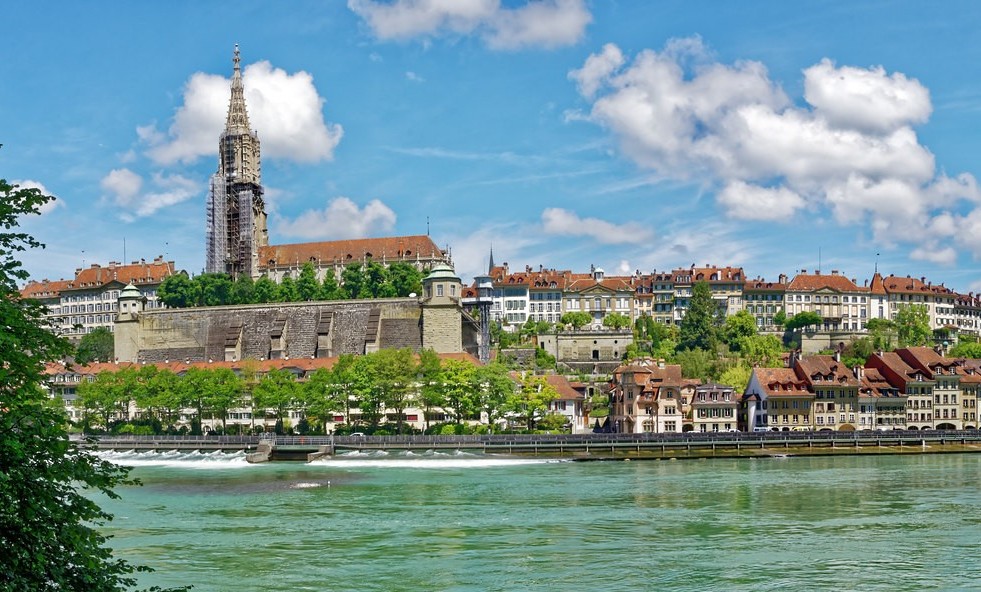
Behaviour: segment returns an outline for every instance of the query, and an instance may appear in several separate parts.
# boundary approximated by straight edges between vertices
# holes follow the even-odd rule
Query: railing
[[[121,448],[130,445],[137,447],[151,446],[185,448],[197,445],[210,448],[254,447],[264,440],[271,440],[278,447],[307,447],[314,448],[324,445],[334,445],[339,447],[396,448],[403,446],[417,448],[428,446],[440,447],[457,446],[463,448],[540,445],[545,446],[599,446],[608,445],[710,443],[756,444],[798,442],[804,445],[811,443],[903,442],[912,441],[945,442],[950,441],[981,442],[981,432],[974,430],[878,430],[849,432],[835,431],[745,432],[695,432],[660,434],[653,433],[631,434],[513,434],[467,435],[314,436],[283,435],[232,436],[94,436],[86,439],[103,447]]]

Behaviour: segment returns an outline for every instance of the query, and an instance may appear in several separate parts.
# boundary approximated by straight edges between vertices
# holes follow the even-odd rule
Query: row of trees
[[[340,284],[330,271],[322,281],[318,280],[313,262],[304,262],[296,278],[287,275],[278,284],[266,276],[254,280],[244,275],[234,280],[228,274],[214,273],[201,274],[192,278],[183,273],[176,274],[165,279],[158,290],[158,297],[168,307],[175,308],[279,302],[293,302],[373,298],[404,297],[421,292],[424,274],[409,263],[395,262],[388,266],[372,261],[365,265],[354,263],[347,265],[342,272]]]
[[[424,409],[427,424],[437,411],[455,424],[486,418],[491,426],[506,418],[531,430],[547,415],[548,404],[558,396],[556,390],[542,377],[528,375],[515,382],[502,364],[477,366],[461,360],[443,360],[429,349],[416,356],[408,349],[380,351],[363,355],[342,354],[332,368],[319,368],[302,382],[289,370],[274,369],[261,375],[247,360],[238,374],[227,368],[192,367],[181,375],[150,365],[103,372],[78,386],[79,404],[85,411],[85,426],[97,424],[108,428],[116,417],[140,420],[147,426],[176,426],[182,413],[192,410],[191,431],[199,434],[203,420],[218,421],[226,432],[229,413],[236,409],[250,409],[255,429],[255,418],[275,417],[277,429],[285,429],[290,412],[300,412],[303,418],[296,427],[302,433],[322,432],[339,412],[349,418],[353,408],[360,412],[360,420],[368,430],[379,430],[388,411],[395,414],[395,431],[403,434],[405,411],[410,408]],[[140,418],[129,418],[130,407],[139,409]],[[556,417],[545,422],[551,427]]]

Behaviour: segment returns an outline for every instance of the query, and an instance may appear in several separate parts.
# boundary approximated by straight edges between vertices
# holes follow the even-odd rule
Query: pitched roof
[[[105,267],[94,263],[90,267],[76,270],[76,277],[72,280],[68,280],[29,282],[21,291],[22,296],[35,298],[54,297],[65,291],[99,289],[115,281],[125,285],[131,283],[137,286],[159,284],[167,277],[175,275],[174,261],[164,261],[161,256],[150,261],[142,260],[125,265],[112,261]]]
[[[813,395],[808,389],[806,383],[797,376],[793,369],[787,368],[754,368],[753,372],[756,376],[762,390],[766,393],[767,397],[797,397]]]
[[[953,291],[941,284],[937,285],[927,282],[925,277],[919,278],[914,278],[910,276],[904,277],[900,277],[893,275],[884,278],[878,274],[874,274],[872,281],[872,287],[873,293],[880,294],[894,293],[899,294],[920,294],[927,293],[953,295]]]
[[[837,273],[827,274],[810,274],[802,273],[795,276],[790,282],[787,287],[787,291],[814,291],[822,289],[828,289],[839,292],[867,292],[869,288],[863,288],[858,286],[851,280],[843,275]]]
[[[816,381],[828,382],[832,381],[841,386],[858,386],[859,382],[850,369],[830,355],[810,355],[799,358],[796,363],[795,369],[801,378],[812,384]]]
[[[574,388],[564,375],[551,374],[545,376],[547,383],[557,390],[559,400],[582,400],[585,398],[583,393]]]
[[[259,248],[259,268],[263,269],[274,266],[301,265],[307,261],[341,263],[362,261],[367,258],[378,260],[444,260],[447,254],[435,244],[428,235],[357,239],[264,246]]]

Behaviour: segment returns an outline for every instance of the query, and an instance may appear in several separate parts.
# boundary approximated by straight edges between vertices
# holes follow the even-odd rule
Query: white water
[[[246,452],[230,452],[214,451],[210,452],[173,450],[164,452],[131,450],[129,451],[102,451],[95,453],[98,457],[116,464],[135,467],[140,466],[151,466],[174,467],[197,469],[227,469],[253,466],[246,462]]]

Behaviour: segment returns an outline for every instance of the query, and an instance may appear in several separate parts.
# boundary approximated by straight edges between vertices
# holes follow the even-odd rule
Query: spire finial
[[[246,134],[250,132],[250,127],[244,97],[244,87],[242,79],[240,63],[241,62],[239,45],[235,43],[233,57],[233,74],[231,84],[231,95],[226,122],[226,133],[235,134]]]

